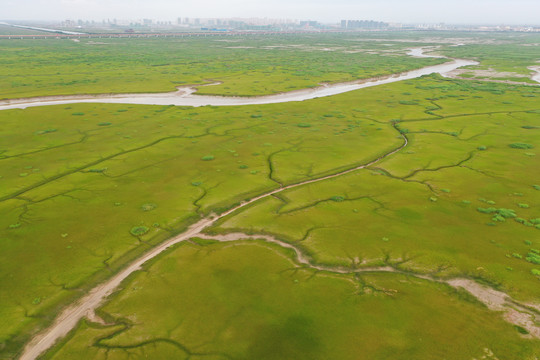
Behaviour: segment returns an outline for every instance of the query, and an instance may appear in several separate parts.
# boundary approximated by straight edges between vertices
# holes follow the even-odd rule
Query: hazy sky
[[[0,0],[0,18],[6,20],[33,20],[37,19],[50,20],[77,19],[100,20],[109,18],[126,19],[148,18],[163,20],[174,20],[178,17],[259,17],[321,20],[325,22],[336,21],[343,19],[368,19],[407,23],[436,23],[441,22],[466,24],[471,23],[494,24],[540,24],[540,0],[221,0],[43,0]]]

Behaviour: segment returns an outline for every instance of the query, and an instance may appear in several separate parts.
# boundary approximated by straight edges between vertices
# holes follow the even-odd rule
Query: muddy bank
[[[537,72],[531,76],[531,79],[539,83],[540,83],[540,66],[534,66],[527,68],[529,69],[535,72]]]
[[[534,72],[530,75],[526,75],[513,72],[499,72],[491,68],[486,70],[472,69],[456,69],[446,74],[447,77],[463,80],[473,80],[487,82],[503,83],[513,85],[522,85],[535,86],[539,84],[527,82],[526,79],[530,79],[539,83],[540,83],[540,66],[536,67],[527,67]],[[502,78],[512,78],[517,80],[505,80]],[[519,81],[516,79],[523,79],[523,81]],[[473,75],[469,76],[466,75]]]
[[[439,48],[439,46],[431,46],[429,47],[411,48],[407,53],[407,55],[414,57],[421,58],[447,58],[444,56],[431,53],[433,51]],[[425,52],[427,51],[431,52],[428,54]]]

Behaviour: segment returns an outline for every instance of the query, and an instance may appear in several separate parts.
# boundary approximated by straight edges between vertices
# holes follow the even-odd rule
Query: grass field
[[[200,214],[228,207],[241,200],[279,186],[283,173],[290,182],[352,166],[376,157],[401,143],[391,126],[375,126],[374,122],[352,118],[355,110],[329,111],[325,102],[315,106],[309,103],[229,108],[187,108],[90,104],[0,112],[0,117],[4,127],[0,206],[4,215],[1,220],[2,271],[5,286],[11,290],[0,298],[2,313],[7,325],[2,328],[2,337],[5,341],[54,314],[56,305],[80,295],[79,289],[109,275],[129,259],[179,231]],[[302,159],[315,158],[319,159],[298,167]],[[144,234],[130,232],[141,225]],[[326,141],[325,149],[319,146]]]
[[[537,64],[540,60],[540,50],[537,44],[540,39],[540,35],[521,35],[505,36],[487,41],[471,44],[465,44],[461,46],[454,46],[446,47],[440,52],[449,57],[473,59],[479,61],[479,65],[466,67],[467,69],[476,70],[489,70],[497,72],[491,76],[475,76],[479,78],[523,82],[534,84],[538,83],[530,79],[532,72],[529,67]],[[500,72],[502,75],[495,74]]]
[[[383,45],[377,42],[365,41],[360,37],[354,41],[333,35],[305,36],[288,35],[267,37],[258,36],[240,37],[229,37],[148,39],[81,39],[79,43],[68,39],[46,40],[0,40],[0,45],[3,55],[0,61],[0,98],[9,98],[87,93],[169,92],[182,85],[213,83],[220,80],[223,85],[201,88],[200,93],[209,93],[223,95],[264,95],[316,86],[322,82],[340,82],[392,74],[444,62],[440,59],[417,59],[406,56],[406,48],[418,44],[398,43]]]
[[[369,169],[339,178],[291,190],[249,208],[224,222],[219,228],[268,233],[301,245],[320,263],[345,265],[390,263],[408,270],[444,276],[463,274],[495,285],[520,299],[532,300],[538,298],[538,278],[530,272],[538,267],[525,260],[530,249],[538,248],[538,230],[512,220],[489,227],[492,216],[477,212],[476,207],[489,208],[488,200],[515,211],[519,217],[530,220],[538,217],[539,192],[534,188],[538,164],[530,149],[515,149],[507,145],[519,142],[538,146],[536,133],[537,113],[536,88],[450,81],[434,77],[299,103],[231,108],[187,108],[88,104],[64,107],[37,108],[1,112],[12,145],[2,155],[3,202],[2,269],[10,294],[2,298],[3,316],[7,323],[3,335],[8,346],[16,347],[32,327],[47,320],[57,306],[76,297],[87,284],[102,279],[138,253],[180,231],[191,219],[276,187],[364,163],[402,145],[403,140],[392,126],[392,119],[401,119],[398,126],[411,142],[403,151]],[[477,115],[475,96],[488,105],[493,114]],[[454,165],[466,159],[471,169]],[[506,94],[493,94],[504,86]],[[21,146],[32,141],[35,147]],[[505,169],[509,163],[519,168]],[[528,209],[517,207],[526,202]],[[501,134],[500,123],[506,124]]]
[[[234,246],[222,244],[185,244],[168,253],[124,284],[124,289],[100,311],[101,316],[117,325],[103,326],[83,321],[68,341],[45,359],[118,359],[141,358],[210,359],[467,359],[493,355],[500,359],[533,359],[540,342],[522,339],[514,328],[499,317],[468,298],[465,294],[440,285],[399,275],[368,274],[356,277],[349,275],[340,276],[296,267],[288,258],[289,254],[280,249],[257,242],[237,242]]]
[[[540,271],[540,169],[537,152],[540,145],[540,88],[445,78],[433,76],[303,102],[237,107],[192,107],[86,104],[0,111],[0,275],[3,280],[0,295],[0,358],[13,358],[33,333],[52,321],[58,310],[153,246],[179,233],[195,220],[281,186],[336,173],[372,161],[408,143],[402,150],[363,170],[278,193],[225,218],[209,231],[269,234],[300,247],[317,264],[350,268],[385,265],[408,272],[443,278],[466,277],[504,291],[517,300],[538,303]],[[335,275],[300,268],[292,262],[293,255],[279,247],[254,241],[219,244],[201,240],[174,248],[131,277],[99,312],[113,327],[83,321],[71,338],[49,354],[48,358],[106,358],[145,357],[262,359],[273,354],[279,358],[367,358],[468,358],[495,357],[532,359],[540,355],[539,341],[521,337],[518,329],[468,296],[445,285],[396,274]],[[156,91],[172,90],[171,71],[200,51],[202,59],[188,67],[185,83],[223,80],[222,86],[203,88],[227,94],[253,95],[378,74],[423,66],[434,61],[404,57],[406,47],[419,46],[412,34],[386,45],[371,34],[353,40],[330,36],[299,38],[249,38],[239,44],[257,49],[228,49],[238,45],[209,40],[105,40],[112,45],[89,50],[93,45],[56,40],[36,42],[18,41],[0,43],[9,54],[1,60],[8,64],[24,54],[34,56],[21,65],[19,74],[1,76],[1,97],[87,92],[136,92],[144,83]],[[8,85],[14,79],[38,79],[42,85]],[[83,58],[90,56],[91,71],[78,72]],[[362,48],[380,54],[344,53]],[[335,72],[322,72],[331,57]],[[283,50],[263,49],[287,41]],[[285,66],[283,71],[268,70],[273,63]],[[94,73],[95,82],[77,83]],[[167,70],[155,70],[158,59]],[[338,52],[320,49],[343,46]],[[359,63],[346,60],[353,54]]]
[[[415,93],[410,96],[417,105],[400,105],[400,110],[407,106],[411,111],[400,117],[365,115],[384,126],[396,121],[400,131],[410,139],[405,149],[367,169],[345,176],[283,192],[223,221],[214,231],[244,231],[256,233],[269,233],[303,246],[319,263],[346,266],[393,264],[401,268],[444,276],[466,275],[505,289],[517,297],[529,300],[539,298],[538,277],[532,273],[539,265],[524,259],[530,251],[539,247],[537,222],[540,194],[535,187],[540,168],[534,149],[539,146],[536,130],[540,114],[536,88],[499,85],[437,79],[412,82],[392,86],[392,93]],[[533,149],[516,149],[510,146],[516,143],[528,143]],[[499,209],[511,209],[513,214],[500,218]],[[365,95],[384,92],[385,88],[364,91]],[[493,95],[504,87],[506,94]],[[427,112],[421,116],[413,115],[423,111]]]

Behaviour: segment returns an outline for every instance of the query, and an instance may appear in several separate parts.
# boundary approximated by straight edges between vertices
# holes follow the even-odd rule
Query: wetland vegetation
[[[0,98],[11,98],[53,95],[147,92],[161,92],[174,91],[176,86],[222,82],[221,85],[200,88],[199,93],[207,94],[243,96],[271,94],[317,86],[320,82],[333,83],[389,75],[429,65],[443,63],[445,59],[414,59],[406,56],[407,43],[384,44],[332,35],[294,37],[288,36],[265,37],[253,35],[246,37],[201,38],[117,39],[82,39],[78,42],[67,40],[13,40],[2,44],[3,55],[0,61]]]
[[[540,341],[533,330],[538,328],[538,310],[533,310],[532,327],[512,324],[464,290],[416,277],[426,275],[438,279],[467,278],[504,292],[523,304],[540,303],[540,165],[535,151],[540,147],[540,87],[448,78],[433,75],[298,103],[225,107],[184,107],[114,104],[75,104],[0,111],[0,272],[2,276],[0,350],[3,359],[18,355],[31,335],[50,324],[63,306],[69,304],[156,245],[180,233],[203,216],[223,212],[248,199],[280,188],[372,163],[365,168],[328,179],[286,189],[248,205],[218,220],[206,233],[270,235],[300,249],[317,266],[350,270],[386,266],[402,273],[336,273],[314,269],[299,263],[291,249],[259,240],[220,242],[198,237],[170,248],[130,276],[96,313],[105,321],[87,319],[44,357],[58,359],[85,358],[294,359],[482,358],[533,359],[540,355]],[[224,84],[198,90],[227,95],[261,95],[333,82],[393,73],[446,61],[442,59],[418,59],[405,56],[409,47],[440,45],[442,54],[475,59],[506,72],[509,60],[493,54],[500,41],[519,47],[539,40],[538,36],[497,38],[496,44],[486,44],[485,35],[448,35],[447,41],[413,33],[382,39],[374,33],[353,38],[343,35],[193,39],[106,39],[107,46],[60,40],[12,40],[0,43],[5,52],[0,89],[3,98],[84,93],[169,91],[177,85],[220,81]],[[534,65],[532,49],[511,66],[519,69]],[[15,73],[6,73],[20,57],[25,59]],[[469,42],[468,46],[449,46],[461,41]]]

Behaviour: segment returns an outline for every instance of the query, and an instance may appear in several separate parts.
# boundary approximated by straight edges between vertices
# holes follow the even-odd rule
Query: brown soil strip
[[[372,267],[367,267],[354,269],[342,267],[332,267],[313,264],[307,255],[303,253],[300,249],[291,244],[268,235],[251,235],[240,233],[231,233],[223,235],[213,235],[200,234],[196,236],[205,239],[209,239],[224,242],[229,242],[245,240],[263,240],[266,242],[276,244],[284,248],[293,250],[296,254],[296,259],[300,264],[316,270],[341,274],[346,274],[368,272],[372,273],[389,272],[402,274],[419,278],[430,281],[444,283],[454,288],[463,288],[491,310],[494,311],[503,312],[503,316],[506,321],[512,324],[523,327],[530,333],[530,337],[540,338],[540,326],[536,323],[540,318],[540,311],[536,310],[540,308],[540,304],[522,304],[512,299],[505,293],[479,284],[473,280],[465,278],[457,278],[446,280],[437,278],[427,275],[423,275],[405,272],[390,266]]]
[[[94,311],[90,310],[85,314],[85,318],[86,318],[91,322],[95,323],[105,326],[115,325],[113,324],[108,323],[95,313]]]

